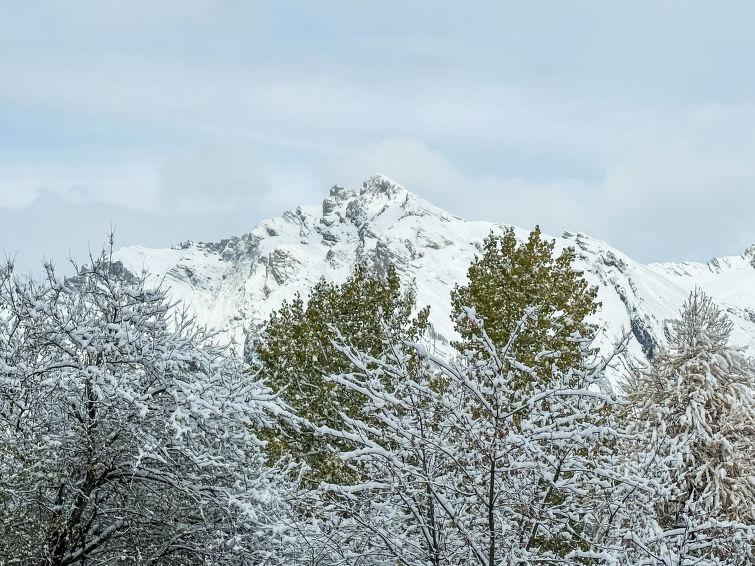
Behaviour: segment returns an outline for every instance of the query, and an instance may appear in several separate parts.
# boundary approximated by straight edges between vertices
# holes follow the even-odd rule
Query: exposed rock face
[[[750,245],[742,255],[743,259],[748,260],[749,258],[750,265],[755,269],[755,244]]]
[[[374,175],[357,191],[335,185],[320,206],[301,206],[274,219],[264,221],[249,234],[212,243],[184,243],[170,249],[124,248],[116,256],[129,271],[139,274],[144,266],[158,278],[164,277],[175,298],[184,300],[194,309],[200,322],[225,331],[237,341],[239,353],[246,339],[284,299],[290,300],[297,291],[304,295],[322,277],[332,281],[342,281],[359,261],[380,270],[392,262],[405,282],[416,281],[418,305],[430,304],[433,333],[440,348],[446,348],[454,335],[450,312],[449,294],[454,285],[465,281],[467,268],[489,231],[501,231],[502,225],[461,220],[427,202],[387,178]],[[596,321],[600,327],[596,345],[605,351],[625,332],[632,334],[627,362],[644,363],[665,339],[665,329],[690,291],[697,286],[713,297],[727,312],[734,323],[733,341],[753,354],[755,344],[755,244],[740,256],[717,258],[705,264],[692,262],[641,265],[605,243],[581,234],[566,233],[555,241],[557,249],[573,245],[577,254],[576,268],[582,271],[590,283],[599,287],[598,299],[602,302]],[[515,227],[516,236],[524,240],[529,232]]]

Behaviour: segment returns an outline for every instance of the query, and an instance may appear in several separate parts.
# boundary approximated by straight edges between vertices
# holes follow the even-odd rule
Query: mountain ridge
[[[164,280],[173,296],[191,307],[200,322],[228,334],[245,353],[250,354],[251,340],[271,311],[299,292],[303,296],[321,277],[337,283],[344,280],[358,261],[380,270],[393,263],[404,283],[415,281],[418,306],[430,304],[433,333],[441,349],[454,337],[449,294],[455,284],[464,284],[469,263],[480,250],[484,237],[509,225],[463,220],[444,211],[385,176],[375,174],[357,190],[335,185],[320,205],[300,206],[261,223],[249,233],[215,242],[184,242],[170,248],[156,249],[134,246],[119,249],[114,257],[134,274],[146,269],[155,279]],[[595,344],[606,353],[624,331],[632,333],[625,363],[644,364],[668,335],[668,327],[691,290],[698,286],[720,304],[735,324],[731,340],[751,357],[755,354],[755,243],[739,256],[715,258],[706,263],[680,262],[641,264],[604,242],[581,233],[566,232],[555,240],[557,253],[568,245],[576,250],[575,268],[583,272],[590,285],[598,285],[601,305],[594,319],[600,328]],[[518,239],[524,240],[530,231],[512,225]],[[615,368],[613,377],[619,377],[622,368]]]

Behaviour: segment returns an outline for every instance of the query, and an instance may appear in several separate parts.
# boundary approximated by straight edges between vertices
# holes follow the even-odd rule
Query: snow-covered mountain
[[[153,249],[136,246],[120,249],[115,256],[130,272],[138,273],[145,269],[167,283],[174,297],[188,303],[203,324],[229,332],[241,348],[276,307],[299,291],[303,296],[322,277],[336,282],[345,279],[356,262],[368,262],[380,269],[392,262],[405,281],[416,280],[418,305],[431,304],[431,321],[440,346],[453,338],[449,294],[454,285],[465,281],[467,269],[486,235],[503,227],[494,223],[465,221],[436,207],[383,176],[373,176],[358,191],[335,186],[319,206],[302,206],[262,223],[248,234],[214,243],[183,243],[168,249]],[[740,256],[717,258],[705,263],[685,263],[640,264],[603,242],[580,233],[566,233],[555,239],[557,249],[573,245],[577,253],[576,267],[582,270],[590,283],[598,286],[602,305],[596,316],[600,325],[599,346],[606,349],[626,330],[632,333],[629,356],[635,361],[644,361],[666,334],[669,320],[674,319],[691,289],[700,287],[725,309],[734,324],[733,343],[746,349],[748,356],[755,356],[755,243]],[[514,228],[518,237],[525,239],[529,230]]]

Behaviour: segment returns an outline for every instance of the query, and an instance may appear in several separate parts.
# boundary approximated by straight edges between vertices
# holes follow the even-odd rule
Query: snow
[[[116,256],[130,272],[139,273],[145,268],[171,288],[172,297],[188,304],[202,323],[225,332],[241,353],[246,338],[285,300],[291,300],[297,292],[306,298],[308,290],[321,278],[342,283],[358,261],[383,266],[387,260],[395,264],[404,282],[416,281],[418,306],[431,305],[430,321],[441,338],[438,348],[455,338],[450,313],[449,291],[457,284],[465,283],[467,269],[482,241],[491,231],[499,232],[504,225],[463,220],[453,216],[383,176],[373,176],[358,191],[335,186],[321,206],[301,206],[262,223],[247,234],[223,244],[186,243],[170,249],[153,249],[136,246],[119,249]],[[556,251],[571,245],[577,250],[576,268],[582,269],[588,282],[599,287],[598,297],[602,304],[594,320],[601,327],[596,344],[606,353],[626,330],[636,332],[627,350],[634,362],[646,362],[646,347],[636,337],[644,332],[656,343],[664,342],[668,322],[676,317],[689,292],[698,286],[720,304],[734,322],[733,344],[745,348],[751,357],[755,351],[755,270],[749,249],[741,256],[718,258],[705,263],[640,264],[606,243],[583,234],[566,233],[556,240]],[[514,228],[518,238],[525,239],[529,230]]]

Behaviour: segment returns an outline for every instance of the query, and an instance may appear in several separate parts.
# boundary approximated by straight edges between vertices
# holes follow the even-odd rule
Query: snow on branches
[[[751,564],[755,558],[753,543],[755,536],[755,455],[752,438],[755,433],[755,406],[752,368],[728,343],[731,324],[721,310],[702,292],[696,290],[691,293],[671,334],[669,347],[660,351],[653,360],[650,368],[633,376],[626,386],[634,429],[644,436],[644,443],[636,452],[654,455],[659,464],[654,473],[665,482],[667,489],[656,496],[653,506],[657,524],[655,536],[637,546],[645,552],[660,557],[654,564]]]
[[[321,419],[322,406],[295,413],[176,305],[103,254],[71,279],[59,280],[50,267],[44,282],[22,282],[13,276],[12,265],[0,270],[0,564],[102,565],[111,563],[152,564],[290,564],[376,566],[528,565],[675,566],[742,566],[753,563],[755,482],[753,371],[727,344],[730,323],[705,295],[692,293],[666,350],[661,349],[648,370],[631,377],[625,400],[615,398],[604,376],[610,358],[599,359],[581,330],[549,332],[554,313],[527,306],[497,334],[487,334],[489,319],[458,303],[458,323],[466,330],[460,353],[450,360],[430,353],[412,334],[385,323],[374,329],[378,347],[364,348],[334,325],[322,324],[336,338],[328,352],[338,360],[318,376],[312,399],[334,395],[333,418]],[[283,422],[293,436],[305,431],[316,445],[338,445],[345,474],[302,477],[317,452],[293,450],[273,465],[259,433],[271,438]],[[303,373],[273,365],[285,380],[297,383]],[[626,339],[615,347],[614,356],[625,348]],[[295,354],[297,342],[284,345]]]
[[[355,371],[330,377],[333,381],[368,398],[364,419],[346,418],[346,429],[322,431],[350,440],[357,447],[342,457],[361,470],[366,481],[356,486],[330,486],[341,497],[345,513],[353,518],[353,527],[373,543],[373,551],[389,555],[402,564],[478,564],[483,565],[545,563],[561,564],[596,559],[601,555],[601,523],[611,502],[614,487],[624,480],[615,467],[615,446],[628,436],[614,424],[612,397],[599,388],[607,361],[603,360],[564,372],[554,367],[553,373],[522,381],[521,374],[537,371],[508,355],[529,318],[538,315],[533,309],[526,310],[506,345],[499,347],[487,336],[483,324],[472,309],[463,309],[479,347],[453,362],[434,357],[418,344],[397,343],[387,332],[391,355],[378,359],[345,346],[341,349],[351,360]],[[526,389],[519,389],[521,383],[532,384]]]
[[[603,375],[610,360],[592,358],[588,342],[576,335],[572,338],[585,353],[577,367],[548,366],[546,358],[559,353],[545,344],[536,369],[510,355],[521,331],[538,312],[527,308],[505,345],[492,341],[473,309],[463,308],[467,326],[474,329],[475,346],[451,362],[430,354],[419,344],[398,340],[386,329],[386,355],[378,358],[341,344],[340,349],[351,361],[354,371],[330,376],[331,381],[366,398],[363,418],[345,417],[343,430],[320,427],[320,431],[349,441],[355,448],[341,455],[360,475],[362,481],[350,486],[333,485],[344,541],[361,541],[352,563],[376,557],[406,565],[477,564],[577,564],[679,566],[687,565],[730,566],[752,564],[753,521],[751,376],[742,360],[726,347],[725,337],[712,333],[728,329],[720,312],[705,297],[691,296],[669,351],[661,356],[627,403],[608,394]]]
[[[269,390],[248,376],[209,333],[169,302],[162,288],[149,289],[142,278],[126,277],[105,253],[72,278],[60,280],[48,266],[46,280],[40,283],[18,281],[9,264],[0,273],[0,564],[104,564],[113,562],[175,564],[198,563],[253,563],[278,555],[285,542],[280,532],[285,509],[279,471],[264,467],[254,430],[268,422],[268,414],[283,410]]]

